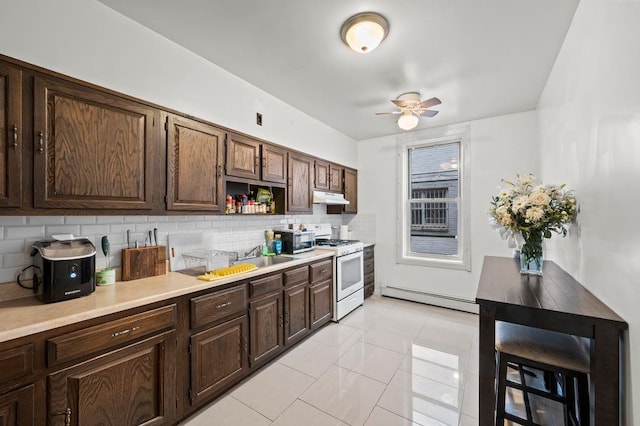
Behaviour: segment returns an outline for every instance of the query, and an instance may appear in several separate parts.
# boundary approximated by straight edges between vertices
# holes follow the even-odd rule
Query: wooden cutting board
[[[166,246],[153,246],[138,248],[122,249],[122,281],[132,280],[154,276],[166,274]]]

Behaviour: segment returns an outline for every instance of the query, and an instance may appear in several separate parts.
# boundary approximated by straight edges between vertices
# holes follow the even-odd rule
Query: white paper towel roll
[[[348,225],[341,225],[340,228],[340,239],[344,240],[348,239]]]

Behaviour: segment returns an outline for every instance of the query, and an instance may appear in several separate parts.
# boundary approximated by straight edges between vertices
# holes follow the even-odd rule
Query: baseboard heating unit
[[[478,314],[479,310],[478,306],[475,301],[436,293],[432,293],[394,286],[381,287],[381,295],[384,296],[407,300],[422,303],[473,313]]]

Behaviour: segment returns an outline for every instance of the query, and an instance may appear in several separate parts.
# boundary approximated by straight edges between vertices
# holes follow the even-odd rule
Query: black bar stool
[[[503,426],[505,419],[523,425],[539,425],[533,421],[529,399],[529,394],[533,394],[559,402],[563,404],[565,421],[565,425],[589,425],[590,410],[588,376],[590,369],[588,353],[581,343],[581,339],[570,335],[498,321],[496,327],[497,388],[496,393],[496,425]],[[527,418],[525,419],[505,411],[506,387],[520,389],[523,393]],[[529,387],[525,375],[526,367],[543,371],[547,390]],[[520,384],[507,379],[507,364],[517,365],[520,375]],[[561,392],[558,391],[557,382],[561,387]],[[559,383],[554,379],[559,377]]]

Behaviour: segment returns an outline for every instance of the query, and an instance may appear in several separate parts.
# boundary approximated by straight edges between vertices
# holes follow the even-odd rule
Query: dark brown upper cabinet
[[[286,165],[287,157],[287,152],[285,149],[269,144],[262,144],[261,150],[262,154],[262,169],[261,180],[268,182],[279,183],[285,184],[286,180],[286,173],[287,169]]]
[[[351,203],[344,206],[344,213],[357,213],[357,192],[358,194],[357,185],[357,170],[345,168],[344,171],[344,183],[345,199]]]
[[[287,211],[299,213],[312,213],[312,179],[314,172],[314,159],[305,155],[296,153],[288,152],[288,174],[287,197]]]
[[[330,166],[328,162],[320,160],[315,160],[315,170],[314,189],[322,191],[329,191],[329,168]]]
[[[92,209],[134,209],[143,210],[152,208],[154,182],[153,141],[159,140],[154,127],[160,120],[158,111],[127,99],[76,84],[52,78],[35,77],[34,86],[34,208]]]
[[[0,207],[19,207],[21,203],[22,179],[23,132],[22,121],[22,74],[19,69],[4,63],[0,63]]]
[[[254,139],[228,132],[226,142],[226,155],[225,172],[227,176],[231,176],[259,180],[260,178],[260,143]]]
[[[286,183],[286,150],[276,146],[264,143],[248,137],[232,133],[228,133],[226,143],[226,156],[225,175],[230,176],[276,183]]]
[[[222,177],[224,131],[213,126],[190,119],[170,114],[167,119],[167,210],[191,210],[222,211],[224,203]]]
[[[329,191],[343,193],[343,168],[334,164],[330,164],[329,171]]]

